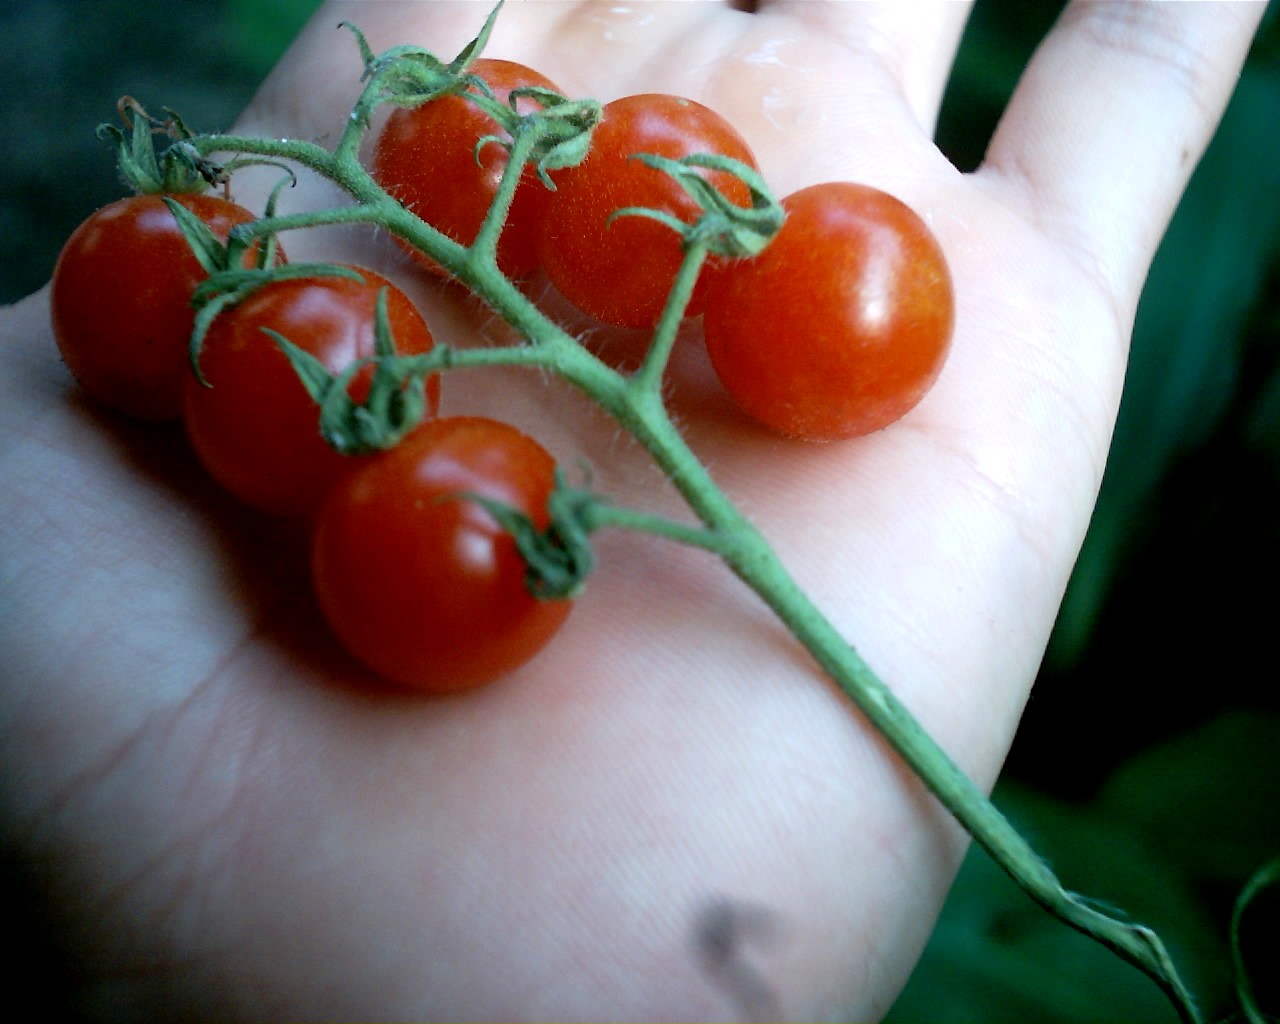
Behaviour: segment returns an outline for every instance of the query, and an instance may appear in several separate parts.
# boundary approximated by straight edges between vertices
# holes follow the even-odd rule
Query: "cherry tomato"
[[[490,134],[509,138],[485,112],[461,95],[449,95],[412,108],[395,108],[376,144],[372,164],[372,175],[388,192],[429,224],[462,244],[472,243],[498,189],[508,159],[505,150],[495,143],[484,146],[476,160],[475,148],[479,139]],[[548,191],[531,168],[525,168],[498,246],[498,265],[509,278],[527,277],[536,267],[535,241],[545,210]],[[468,69],[485,80],[499,102],[506,104],[511,90],[534,86],[559,91],[549,79],[522,64],[480,57]],[[413,256],[433,272],[443,274],[443,268],[413,249]],[[517,108],[522,114],[539,108],[535,100],[521,100]]]
[[[183,382],[189,374],[187,351],[195,315],[189,297],[205,275],[160,195],[145,195],[123,198],[95,212],[74,231],[61,252],[52,277],[51,308],[54,333],[63,360],[84,390],[107,406],[131,416],[154,421],[176,419],[181,413]],[[221,197],[206,195],[177,195],[172,197],[207,224],[215,235],[224,240],[233,226],[255,219],[253,213]]]
[[[273,281],[215,319],[204,341],[200,363],[208,388],[189,373],[185,388],[184,417],[189,438],[202,463],[221,485],[241,500],[262,511],[285,516],[312,512],[336,479],[350,468],[352,457],[339,454],[323,439],[319,427],[319,409],[283,352],[263,328],[271,328],[337,373],[375,352],[374,324],[377,295],[382,288],[388,288],[388,318],[398,352],[408,354],[427,352],[433,345],[432,335],[416,307],[399,289],[371,270],[356,267],[362,282],[334,276]],[[373,368],[367,367],[353,379],[350,392],[357,401],[366,396]],[[432,412],[438,393],[438,378],[428,382]]]
[[[606,103],[586,160],[577,166],[552,174],[558,190],[551,194],[538,250],[541,263],[555,286],[575,307],[611,325],[635,328],[651,327],[657,322],[682,259],[680,236],[652,219],[627,216],[605,225],[612,212],[624,207],[648,207],[692,223],[700,210],[680,185],[667,174],[630,158],[633,154],[647,152],[677,160],[696,153],[717,153],[756,167],[755,159],[738,132],[714,111],[689,99],[663,94],[641,94]],[[708,172],[705,176],[736,204],[749,205],[749,191],[739,180],[723,172]],[[700,287],[686,313],[697,315],[702,300]]]
[[[782,434],[813,440],[827,440],[866,434],[894,422],[917,404],[938,377],[948,351],[954,323],[954,290],[944,254],[928,227],[907,205],[877,189],[850,183],[827,183],[806,188],[781,201],[787,216],[781,231],[758,257],[727,264],[709,276],[704,325],[706,343],[714,369],[736,403],[754,419]]]
[[[428,421],[392,449],[372,457],[338,483],[323,505],[313,539],[313,578],[319,604],[341,644],[384,678],[409,688],[433,692],[460,690],[490,682],[527,662],[549,641],[571,610],[569,599],[539,600],[525,586],[526,567],[513,539],[481,505],[462,496],[471,492],[516,508],[541,528],[547,527],[547,500],[553,486],[554,462],[540,445],[511,426],[486,418],[456,417]]]

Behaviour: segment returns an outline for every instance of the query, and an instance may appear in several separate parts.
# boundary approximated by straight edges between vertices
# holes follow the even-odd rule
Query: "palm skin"
[[[554,645],[510,679],[460,697],[431,701],[377,689],[327,638],[307,595],[302,531],[239,511],[204,480],[178,437],[102,416],[82,401],[56,359],[44,292],[4,313],[0,448],[0,677],[6,852],[39,872],[76,967],[76,1005],[98,1016],[241,1019],[720,1019],[748,1016],[869,1019],[885,1011],[913,965],[965,847],[962,834],[748,591],[707,555],[636,535],[601,535],[598,574]],[[751,15],[718,3],[552,3],[509,4],[487,52],[539,67],[572,94],[680,93],[705,101],[740,127],[779,195],[819,180],[862,180],[898,194],[928,219],[950,257],[958,299],[958,328],[947,370],[923,404],[891,430],[847,444],[812,446],[771,439],[737,417],[711,384],[695,344],[677,353],[678,413],[690,442],[823,609],[962,767],[984,786],[993,782],[1018,720],[1096,494],[1115,413],[1136,297],[1157,239],[1222,108],[1262,5],[1164,10],[1100,4],[1069,12],[1031,68],[981,170],[963,177],[930,145],[931,126],[967,6],[776,2]],[[333,3],[320,12],[244,116],[245,133],[333,139],[359,87],[356,49],[337,22],[358,22],[376,49],[411,41],[450,56],[476,31],[484,4]],[[678,515],[679,505],[641,451],[567,387],[516,370],[457,373],[446,381],[445,411],[501,415],[537,436],[564,465],[591,464],[597,489],[624,504]],[[409,287],[444,341],[494,329],[470,305],[418,276],[385,239],[345,228],[289,238],[290,255],[374,261]],[[746,922],[730,954],[716,957],[710,923],[728,905]],[[305,177],[289,208],[331,204],[330,188]]]

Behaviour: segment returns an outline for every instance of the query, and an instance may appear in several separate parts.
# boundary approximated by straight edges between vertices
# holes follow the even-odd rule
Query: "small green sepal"
[[[450,64],[449,68],[456,73],[462,73],[482,53],[484,48],[488,43],[498,16],[503,6],[504,0],[499,0],[488,15],[477,36],[467,43]]]
[[[195,258],[207,275],[215,275],[229,266],[228,246],[215,236],[207,224],[181,203],[165,194],[161,199],[172,213],[187,244]]]
[[[319,407],[320,432],[328,444],[343,455],[360,455],[390,448],[427,417],[430,412],[426,379],[448,359],[448,349],[439,345],[423,356],[402,356],[397,352],[387,313],[387,288],[379,290],[375,315],[375,355],[355,362],[336,375],[322,363],[275,330],[262,328],[286,355],[306,390]],[[365,401],[358,402],[350,396],[350,384],[365,367],[372,365],[373,375]]]
[[[364,68],[361,80],[369,84],[352,115],[366,128],[370,123],[373,110],[383,103],[405,106],[416,106],[442,96],[476,88],[484,98],[493,101],[492,92],[482,80],[466,71],[487,44],[502,4],[499,0],[475,38],[468,42],[454,59],[447,63],[423,48],[410,45],[395,46],[378,55],[373,51],[362,31],[352,22],[344,21],[339,24],[353,33],[357,42]]]
[[[548,526],[541,531],[525,513],[503,502],[470,492],[463,492],[453,497],[476,503],[485,509],[513,539],[526,565],[526,588],[538,600],[570,599],[579,596],[595,566],[595,559],[589,537],[594,509],[604,502],[589,491],[570,487],[557,467],[553,489],[547,501]]]
[[[662,211],[645,208],[628,207],[615,211],[609,220],[621,216],[644,216],[664,224],[680,234],[686,247],[696,243],[702,244],[708,252],[732,259],[754,256],[764,249],[781,227],[786,215],[760,174],[753,168],[739,161],[717,154],[691,154],[678,161],[652,153],[637,153],[632,158],[675,179],[704,212],[690,224]],[[712,170],[731,174],[747,186],[751,200],[750,208],[738,206],[707,180],[700,170]]]
[[[210,386],[201,369],[200,359],[205,337],[218,315],[244,301],[256,292],[274,282],[328,276],[342,277],[360,282],[364,280],[353,268],[340,264],[318,263],[280,264],[268,267],[247,268],[241,267],[223,269],[211,274],[194,289],[191,302],[196,311],[195,321],[188,348],[189,365],[198,382],[205,386]]]
[[[211,186],[225,184],[227,174],[219,165],[199,154],[188,142],[193,136],[181,118],[171,110],[165,109],[166,119],[153,118],[133,97],[123,96],[116,104],[124,128],[109,124],[99,125],[97,136],[115,147],[119,174],[126,187],[138,195],[169,194],[200,194]],[[156,134],[172,140],[166,148],[157,153],[155,142]]]

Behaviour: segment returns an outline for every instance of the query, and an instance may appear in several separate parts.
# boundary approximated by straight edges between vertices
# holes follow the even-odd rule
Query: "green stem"
[[[771,608],[948,811],[1028,896],[1063,922],[1101,943],[1151,977],[1168,995],[1184,1021],[1197,1022],[1201,1019],[1163,944],[1151,929],[1110,918],[1065,890],[1051,870],[980,789],[958,767],[781,568],[771,548],[746,524],[736,529],[740,545],[728,560],[731,567]]]
[[[1060,920],[1104,945],[1151,977],[1170,998],[1185,1023],[1196,1024],[1202,1019],[1160,938],[1148,928],[1116,920],[1092,908],[1065,889],[1047,865],[986,796],[950,758],[797,585],[766,540],[717,487],[663,411],[661,419],[645,410],[639,423],[629,425],[667,473],[718,543],[711,545],[734,571],[772,610],[897,753],[964,828],[1029,897]]]
[[[681,523],[664,517],[597,502],[592,508],[585,524],[588,530],[593,532],[602,528],[618,528],[644,532],[655,535],[689,546],[701,548],[723,557],[725,546],[723,536],[705,527]]]
[[[366,205],[354,205],[347,207],[298,214],[280,215],[261,218],[239,225],[232,229],[232,234],[247,245],[255,239],[267,236],[273,236],[286,231],[322,226],[334,226],[361,223],[378,224],[382,216],[380,211]]]
[[[350,162],[338,159],[334,153],[316,144],[297,140],[260,139],[246,136],[222,135],[202,135],[190,139],[189,143],[205,156],[223,152],[260,156],[285,161],[295,162],[315,170],[346,189],[341,172]]]
[[[508,217],[514,196],[538,137],[534,130],[516,132],[498,188],[479,230],[471,246],[472,258],[496,264],[496,253],[499,237]]]
[[[1148,975],[1165,992],[1186,1024],[1199,1024],[1202,1018],[1160,938],[1150,929],[1111,918],[1070,894],[1017,830],[939,746],[792,579],[766,540],[723,493],[672,423],[664,406],[629,388],[600,390],[577,357],[589,355],[575,344],[557,370],[599,402],[638,439],[671,480],[707,529],[696,534],[696,543],[719,553],[727,565],[766,603],[917,776],[974,839],[1032,900],[1068,925],[1099,942]],[[491,302],[501,314],[503,303]]]
[[[558,346],[553,344],[548,346],[536,345],[509,346],[493,348],[460,349],[446,346],[437,346],[420,358],[422,371],[426,373],[456,369],[501,366],[516,366],[533,367],[554,370],[557,364]]]
[[[708,251],[705,243],[694,241],[686,247],[682,261],[668,296],[643,363],[633,378],[633,386],[639,391],[657,395],[674,345]]]

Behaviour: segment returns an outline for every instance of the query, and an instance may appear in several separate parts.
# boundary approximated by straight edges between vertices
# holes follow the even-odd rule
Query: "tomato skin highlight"
[[[363,283],[335,276],[281,280],[270,283],[215,319],[206,337],[199,362],[209,388],[189,373],[184,396],[184,419],[189,439],[203,465],[226,490],[257,510],[277,515],[304,515],[313,512],[337,478],[346,473],[359,458],[340,454],[321,437],[318,406],[303,386],[287,357],[263,328],[271,328],[321,361],[331,372],[339,373],[356,361],[375,354],[375,305],[380,288],[388,288],[388,317],[398,353],[415,354],[430,351],[434,340],[420,313],[404,293],[374,271],[356,267]],[[366,396],[373,369],[366,366],[352,381],[350,392],[357,401]],[[439,378],[428,380],[429,408],[433,415],[438,400]]]
[[[718,376],[738,406],[758,422],[784,435],[811,440],[830,440],[863,435],[890,425],[914,407],[934,383],[946,359],[954,324],[954,291],[944,252],[924,222],[904,203],[878,189],[851,183],[827,183],[800,190],[781,202],[788,216],[780,232],[759,256],[725,265],[709,275],[704,331],[709,357]]]
[[[629,328],[649,328],[657,323],[682,260],[681,240],[671,229],[648,218],[627,216],[606,224],[610,215],[620,208],[635,206],[656,209],[691,224],[700,212],[698,206],[672,177],[631,158],[635,153],[653,153],[677,160],[696,153],[719,153],[756,168],[755,158],[738,132],[717,113],[689,99],[664,94],[640,94],[605,103],[587,158],[579,165],[552,174],[558,190],[551,194],[538,250],[541,263],[555,287],[576,308],[610,325]],[[737,205],[749,206],[749,191],[740,180],[724,172],[706,172],[705,176]],[[701,309],[703,288],[697,288],[686,314],[694,317]]]
[[[474,152],[478,139],[491,134],[508,137],[486,113],[461,95],[450,95],[410,108],[396,108],[391,114],[374,148],[372,175],[397,200],[428,223],[461,244],[472,244],[497,191],[507,163],[507,153],[495,143],[484,146],[477,161]],[[497,246],[499,269],[510,279],[527,277],[537,268],[536,237],[540,230],[549,192],[531,167],[526,166]],[[498,101],[505,104],[512,89],[535,86],[560,92],[549,79],[530,68],[514,62],[481,57],[467,69],[487,81]],[[431,259],[405,245],[418,262],[432,272],[445,276],[445,271]],[[523,113],[538,109],[536,101],[522,100],[518,109]]]
[[[437,693],[467,689],[495,680],[530,660],[559,629],[572,607],[570,600],[538,600],[525,587],[526,567],[513,539],[482,506],[460,495],[471,492],[509,505],[525,513],[540,529],[547,526],[546,503],[553,486],[554,461],[539,444],[509,425],[478,417],[448,417],[423,424],[393,449],[377,454],[337,484],[323,505],[313,537],[312,563],[314,590],[326,619],[345,649],[384,678],[411,689]]]
[[[74,231],[60,253],[52,276],[51,311],[55,336],[61,356],[80,386],[100,403],[132,417],[157,422],[177,419],[181,413],[184,382],[190,373],[187,351],[195,314],[189,302],[194,289],[206,276],[185,240],[171,212],[158,194],[123,198],[94,212]],[[217,195],[173,195],[175,199],[207,224],[222,241],[234,226],[256,219],[250,211]]]

